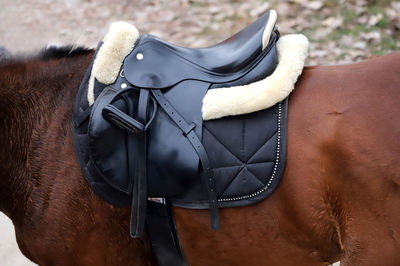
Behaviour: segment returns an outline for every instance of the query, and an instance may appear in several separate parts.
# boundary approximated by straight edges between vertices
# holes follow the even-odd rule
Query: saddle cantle
[[[287,96],[301,71],[304,61],[293,59],[291,54],[284,57],[278,51],[279,32],[275,26],[276,12],[270,11],[244,30],[215,46],[197,49],[179,47],[150,35],[140,36],[135,28],[121,24],[118,34],[106,35],[104,42],[99,44],[94,59],[83,80],[78,92],[74,108],[74,140],[77,157],[85,177],[96,193],[112,204],[124,207],[132,205],[131,232],[132,237],[140,237],[144,231],[145,219],[154,215],[154,203],[147,203],[148,198],[162,198],[167,204],[189,208],[209,208],[211,213],[211,224],[215,230],[219,227],[218,208],[249,205],[258,202],[272,193],[279,183],[285,165]],[[208,118],[220,118],[203,122],[205,111],[203,99],[213,103],[216,94],[234,92],[234,96],[252,95],[260,90],[249,85],[264,86],[267,79],[278,79],[286,73],[291,76],[291,88],[286,95],[274,98],[275,102],[268,106],[241,108],[252,104],[251,99],[246,100],[236,107],[237,98],[227,104],[222,97],[216,101],[225,102],[231,111],[225,112],[212,111]],[[277,62],[296,62],[296,68],[286,68]],[[280,46],[296,43],[287,38]],[[248,89],[241,94],[235,92],[240,89]],[[151,211],[147,210],[147,204],[151,204]]]

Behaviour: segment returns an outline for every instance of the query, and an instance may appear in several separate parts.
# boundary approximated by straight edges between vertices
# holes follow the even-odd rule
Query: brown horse
[[[288,129],[288,153],[286,170],[279,188],[268,199],[252,206],[220,210],[222,228],[216,233],[210,228],[208,211],[175,208],[179,236],[190,265],[325,265],[341,260],[342,265],[400,265],[400,52],[356,64],[340,66],[306,67],[290,98]],[[108,204],[93,193],[82,174],[75,156],[72,137],[72,107],[77,89],[94,52],[77,49],[73,51],[48,51],[32,59],[11,59],[0,64],[0,210],[10,217],[14,223],[19,247],[28,258],[41,265],[156,265],[148,238],[131,239],[129,235],[130,209],[117,208]]]

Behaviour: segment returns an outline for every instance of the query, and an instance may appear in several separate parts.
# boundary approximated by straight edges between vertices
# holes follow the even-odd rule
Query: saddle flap
[[[128,133],[107,120],[103,115],[104,108],[110,103],[116,92],[112,87],[108,86],[102,91],[94,105],[92,110],[88,129],[89,151],[90,160],[94,165],[98,173],[108,184],[121,191],[127,194],[132,194],[132,182],[133,178],[127,178],[127,173],[133,174],[131,168],[135,168],[136,159],[128,157],[130,154],[126,151],[128,144],[128,140],[134,143],[129,146],[135,145],[136,140],[134,135]],[[120,111],[126,114],[130,113],[129,107],[130,103],[125,101],[124,98],[115,103]],[[132,97],[133,102],[136,98]]]
[[[151,166],[147,169],[148,189],[148,195],[154,197],[164,197],[177,195],[188,189],[197,175],[199,164],[199,158],[192,146],[179,128],[174,124],[163,110],[153,105],[149,113],[150,123],[145,127],[136,118],[138,112],[139,90],[135,88],[129,88],[119,91],[108,85],[101,93],[93,106],[88,127],[88,143],[90,164],[98,176],[114,188],[131,196],[133,187],[133,176],[137,174],[138,158],[143,154],[137,154],[137,149],[142,134],[147,134],[148,143],[147,148],[147,164]],[[194,122],[194,132],[201,137],[201,100],[209,87],[208,83],[196,81],[183,82],[165,93],[165,98],[177,107],[176,111],[182,113],[184,118]],[[197,101],[184,101],[193,96]]]

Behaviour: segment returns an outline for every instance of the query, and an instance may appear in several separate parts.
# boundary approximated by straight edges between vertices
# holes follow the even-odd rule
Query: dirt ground
[[[308,65],[323,64],[346,63],[362,60],[371,56],[384,54],[400,48],[400,1],[351,0],[291,0],[287,1],[269,0],[147,0],[57,0],[0,0],[0,44],[15,52],[24,52],[37,50],[50,43],[85,45],[93,48],[102,38],[110,23],[117,20],[124,20],[135,25],[141,33],[150,33],[180,45],[194,47],[206,46],[226,38],[253,21],[268,9],[276,9],[278,13],[278,26],[282,34],[293,33],[304,33],[311,41]]]
[[[174,43],[185,46],[196,47],[211,45],[228,37],[253,21],[268,9],[276,9],[278,13],[278,25],[281,33],[304,33],[311,41],[308,65],[323,64],[348,63],[400,49],[400,1],[334,0],[317,1],[313,0],[303,1],[297,0],[283,1],[273,0],[269,1],[255,0],[177,0],[126,0],[122,1],[106,0],[0,0],[0,45],[5,46],[14,53],[31,53],[50,44],[72,44],[93,47],[101,40],[110,23],[117,20],[124,20],[135,25],[141,33],[151,33]],[[12,224],[5,216],[0,214],[0,264],[7,266],[31,265],[19,252],[16,245]]]

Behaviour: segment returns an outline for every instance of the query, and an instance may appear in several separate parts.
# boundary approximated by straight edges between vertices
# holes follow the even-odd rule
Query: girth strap
[[[130,149],[129,152],[135,152],[137,160],[137,172],[133,174],[134,178],[133,187],[132,206],[131,215],[131,224],[130,233],[132,237],[137,238],[141,237],[144,231],[146,214],[147,194],[147,151],[146,132],[144,129],[143,134],[139,135],[139,139],[136,151]],[[140,92],[138,106],[138,121],[144,125],[146,125],[147,121],[147,117],[149,101],[150,97],[148,89],[141,89]]]
[[[207,189],[209,202],[210,214],[212,228],[216,231],[220,226],[216,193],[214,176],[211,167],[206,151],[200,140],[193,129],[197,126],[193,123],[191,124],[187,123],[181,115],[171,106],[166,98],[160,90],[153,89],[151,92],[154,97],[161,107],[166,113],[182,131],[183,133],[190,142],[197,153],[201,162],[202,166],[204,170],[203,179]]]
[[[172,204],[164,199],[163,202],[157,202],[150,200],[148,201],[146,222],[148,234],[159,266],[188,266],[188,264],[182,250],[177,232]]]

